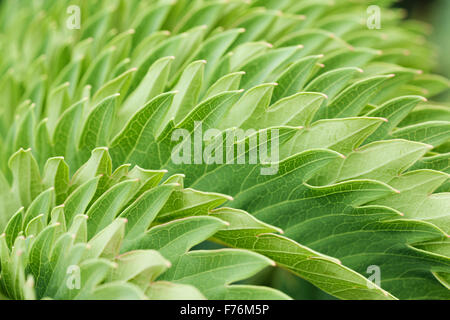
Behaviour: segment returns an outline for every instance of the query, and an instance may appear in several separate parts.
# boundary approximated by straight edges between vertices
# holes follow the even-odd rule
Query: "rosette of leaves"
[[[286,295],[271,288],[247,285],[231,285],[275,263],[264,256],[246,250],[230,249],[189,251],[192,247],[220,231],[227,234],[233,230],[245,229],[244,221],[251,222],[254,230],[271,233],[277,229],[261,222],[242,211],[224,208],[210,212],[212,207],[219,205],[227,200],[228,196],[183,189],[183,175],[174,175],[161,182],[166,171],[144,170],[137,166],[130,170],[130,165],[123,165],[113,172],[111,159],[106,148],[96,148],[91,157],[69,180],[69,168],[61,157],[49,159],[41,176],[36,161],[30,151],[21,149],[11,157],[10,165],[14,176],[10,194],[11,206],[15,202],[25,205],[12,216],[0,238],[0,289],[3,296],[12,299],[54,298],[59,299],[287,299]]]
[[[434,49],[426,43],[427,27],[415,21],[400,22],[401,12],[387,8],[392,1],[372,1],[381,7],[383,29],[370,31],[365,25],[366,1],[360,1],[129,1],[81,2],[81,29],[73,30],[66,28],[67,7],[78,2],[34,1],[30,7],[13,0],[3,2],[0,45],[5,53],[0,62],[2,90],[0,134],[2,178],[2,224],[10,226],[21,206],[24,213],[42,190],[13,201],[19,187],[7,160],[21,148],[30,148],[36,160],[33,171],[45,171],[47,160],[62,156],[71,169],[82,167],[97,147],[107,147],[112,158],[111,169],[120,176],[125,164],[185,175],[184,185],[205,192],[226,194],[232,196],[205,208],[201,215],[213,216],[230,224],[227,228],[207,234],[201,241],[210,237],[225,245],[258,253],[336,297],[344,299],[400,298],[405,299],[449,299],[449,236],[450,204],[448,179],[449,167],[450,108],[445,102],[427,101],[449,89],[449,80],[428,73],[434,66]],[[259,171],[268,164],[234,164],[215,161],[215,155],[225,151],[226,136],[235,132],[235,128],[258,130],[254,135],[235,140],[235,149],[244,149],[248,158],[255,135],[266,134],[272,144],[271,129],[279,130],[279,169],[276,175],[262,176]],[[178,128],[192,134],[201,123],[203,130],[217,128],[217,136],[203,145],[208,161],[202,164],[174,164],[170,158],[175,149],[194,150],[191,140],[173,141],[172,135]],[[381,269],[381,287],[369,285],[365,276],[370,265]],[[182,219],[197,216],[198,211],[180,209]],[[26,173],[21,181],[33,184],[37,177]],[[19,234],[6,231],[10,246]],[[67,168],[67,177],[77,180],[77,174]],[[100,197],[110,188],[101,187],[95,196]],[[62,194],[55,205],[63,203],[68,194]],[[187,194],[182,203],[188,203],[194,198]],[[223,205],[234,209],[212,209]],[[145,245],[140,250],[156,249]],[[162,212],[161,223],[167,223]]]

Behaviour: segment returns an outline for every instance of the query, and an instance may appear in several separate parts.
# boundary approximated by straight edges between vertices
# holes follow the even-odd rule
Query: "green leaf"
[[[166,85],[171,63],[175,57],[166,57],[158,60],[152,64],[147,73],[136,89],[128,96],[119,110],[119,114],[123,119],[128,119],[151,99],[162,93]]]
[[[37,128],[37,131],[35,137],[34,145],[37,149],[42,151],[37,154],[37,160],[40,165],[41,166],[50,156],[53,153],[52,146],[51,138],[49,134],[47,124],[47,120],[43,119],[39,124]]]
[[[78,147],[82,152],[86,153],[98,146],[107,146],[109,135],[111,128],[111,123],[114,115],[116,102],[118,95],[116,94],[104,99],[92,109],[83,127],[80,138]]]
[[[189,249],[207,239],[226,225],[225,222],[213,217],[203,216],[197,217],[190,217],[172,221],[165,224],[159,225],[154,227],[137,237],[124,244],[123,251],[128,250],[151,249],[157,250],[166,258],[173,263],[180,255],[187,253]]]
[[[26,226],[30,221],[32,219],[41,214],[46,218],[49,216],[50,209],[53,205],[54,197],[54,188],[50,188],[37,196],[30,205],[26,211],[23,216],[23,226]]]
[[[48,119],[48,126],[50,134],[52,134],[56,126],[59,117],[64,111],[68,106],[69,100],[69,93],[68,89],[70,84],[67,82],[52,90],[49,95],[48,100],[46,104],[46,112]]]
[[[393,138],[401,139],[405,139],[413,141],[416,141],[432,145],[434,147],[440,146],[444,143],[449,141],[450,137],[450,122],[444,121],[432,121],[406,127],[396,130],[392,134]]]
[[[367,179],[371,179],[375,178],[380,181],[388,182],[396,175],[407,169],[427,152],[431,147],[425,144],[407,141],[408,140],[391,140],[389,141],[384,141],[371,143],[352,152],[344,161],[339,172],[337,180],[341,181],[349,179],[359,179],[363,178]]]
[[[203,60],[207,61],[204,72],[205,76],[204,77],[206,85],[209,84],[214,71],[220,59],[235,40],[235,39],[246,30],[242,29],[231,29],[233,30],[226,31],[212,37],[206,40],[199,49],[192,60]],[[208,87],[204,86],[204,90]]]
[[[130,199],[132,192],[136,189],[138,182],[134,180],[129,180],[118,183],[103,194],[100,198],[95,201],[89,209],[86,214],[90,218],[90,223],[88,227],[88,239],[90,239],[100,231],[110,224],[119,213],[124,206]]]
[[[50,256],[52,248],[53,248],[57,230],[59,226],[58,224],[48,226],[41,232],[36,236],[36,239],[33,243],[30,250],[29,257],[28,269],[35,279],[35,284],[38,297],[44,292],[47,286],[49,280],[51,276],[50,267],[51,262]]]
[[[414,170],[406,173],[393,179],[389,182],[391,186],[399,190],[399,193],[376,201],[374,204],[381,203],[402,212],[407,218],[430,222],[439,227],[448,234],[450,231],[449,199],[449,195],[444,193],[433,193],[438,187],[448,180],[449,175],[443,172],[428,170]]]
[[[242,77],[245,73],[246,72],[234,72],[236,73],[231,73],[222,77],[215,82],[208,90],[204,97],[204,99],[206,99],[210,98],[215,95],[226,91],[234,91],[239,89],[239,85]]]
[[[279,100],[284,97],[290,96],[298,92],[302,89],[309,78],[313,67],[322,56],[310,56],[299,60],[290,66],[276,81],[278,85],[274,90],[271,103],[273,103]]]
[[[357,82],[343,91],[324,109],[325,114],[320,114],[318,118],[339,118],[357,116],[373,95],[376,94],[376,89],[382,83],[394,75],[388,75],[386,76],[378,76]]]
[[[9,221],[5,229],[6,238],[6,243],[10,249],[12,247],[15,240],[19,234],[22,229],[24,210],[23,206],[15,213]]]
[[[79,136],[81,131],[82,116],[88,100],[88,98],[86,98],[76,103],[64,112],[59,119],[54,132],[53,138],[54,152],[61,156],[67,157],[70,164],[76,161],[76,157],[72,153],[74,146],[77,145]]]
[[[197,103],[201,88],[205,64],[207,63],[205,59],[199,61],[195,61],[188,66],[186,68],[174,88],[179,92],[176,96],[166,115],[166,119],[162,122],[164,123],[173,118],[177,122],[184,118]]]
[[[91,101],[91,105],[95,105],[104,99],[117,93],[123,95],[127,92],[122,88],[127,88],[127,85],[136,69],[130,69],[112,80],[106,83],[96,92]]]
[[[73,191],[67,198],[64,203],[66,221],[67,225],[71,225],[72,219],[78,214],[84,214],[87,208],[94,196],[96,192],[99,181],[98,176],[89,180],[82,184]]]
[[[349,153],[359,146],[362,142],[382,124],[385,120],[378,118],[359,117],[355,118],[335,119],[320,120],[315,122],[308,129],[299,131],[297,135],[292,138],[286,145],[282,146],[281,153],[293,154],[314,148],[327,148],[341,153],[345,155]]]
[[[45,188],[53,188],[55,193],[55,203],[58,205],[62,203],[66,197],[69,186],[69,168],[62,157],[55,157],[47,160],[44,167],[44,172],[42,181]]]
[[[379,107],[368,113],[367,116],[376,117],[380,117],[388,119],[388,121],[380,126],[365,142],[367,143],[385,138],[389,136],[396,127],[415,106],[421,101],[423,101],[424,98],[417,96],[406,96],[393,99],[385,103]]]
[[[317,92],[321,92],[327,95],[329,99],[333,99],[347,84],[358,72],[360,73],[364,72],[362,70],[354,67],[348,67],[346,68],[340,68],[326,72],[314,78],[305,88],[306,91]]]
[[[122,212],[120,216],[128,220],[125,239],[130,239],[131,240],[138,237],[146,231],[166,202],[174,189],[174,185],[165,185],[156,187],[147,191],[143,194],[133,203]]]
[[[278,265],[286,268],[292,272],[301,276],[314,284],[320,288],[335,295],[343,295],[342,290],[345,290],[345,297],[349,299],[393,299],[393,297],[383,290],[375,287],[371,287],[365,278],[354,272],[349,272],[348,268],[342,266],[340,261],[320,254],[285,237],[273,234],[263,233],[256,236],[249,234],[236,237],[238,227],[235,232],[222,231],[216,236],[223,242],[236,247],[247,248],[251,249],[276,261]],[[295,261],[302,263],[292,263]],[[308,270],[313,268],[313,272]]]
[[[145,294],[149,299],[154,300],[181,300],[186,299],[187,296],[189,300],[205,300],[206,298],[202,295],[200,291],[194,287],[190,285],[176,284],[170,282],[164,281],[158,281],[151,283]]]
[[[225,250],[208,251],[200,250],[191,252],[179,258],[167,272],[163,275],[162,279],[171,281],[182,284],[196,284],[196,286],[208,299],[223,299],[227,297],[229,290],[232,290],[230,284],[255,274],[264,268],[274,264],[271,260],[260,255],[254,253],[233,249],[227,249]]]
[[[256,110],[243,125],[245,127],[251,127],[252,124],[257,129],[273,127],[278,125],[295,126],[309,126],[315,114],[327,97],[320,93],[301,92],[294,95],[279,100],[274,104],[265,110]]]
[[[20,201],[23,206],[28,206],[35,197],[42,191],[42,187],[40,175],[37,163],[31,153],[30,149],[26,150],[20,149],[9,159],[9,166],[13,175],[13,182],[12,191],[18,194]]]
[[[116,257],[119,253],[121,244],[123,240],[125,229],[126,219],[119,218],[115,220],[109,225],[94,236],[88,243],[90,247],[88,251],[86,252],[85,259],[90,259],[99,257],[112,259]]]
[[[320,73],[323,73],[335,69],[347,67],[361,67],[378,55],[382,52],[368,48],[350,48],[350,51],[347,47],[343,49],[339,49],[333,52],[325,57],[322,62],[325,66]]]
[[[219,17],[220,11],[223,10],[226,4],[220,1],[211,1],[210,3],[206,3],[202,6],[186,15],[184,19],[174,28],[175,31],[180,33],[188,30],[194,27],[202,25],[210,25],[214,23]]]
[[[284,63],[291,57],[297,53],[303,47],[293,46],[295,47],[290,47],[272,50],[269,53],[258,56],[246,63],[241,69],[245,71],[246,75],[243,77],[241,85],[244,89],[248,89],[256,85],[265,81],[272,81],[276,79],[269,79],[270,74],[277,68]]]
[[[245,29],[247,31],[241,35],[235,42],[235,46],[246,43],[254,41],[263,37],[264,33],[270,26],[274,20],[276,16],[276,12],[272,11],[267,11],[263,8],[259,8],[259,10],[257,9],[252,12],[251,11],[247,14],[239,21],[238,26]]]
[[[425,89],[427,92],[426,97],[432,97],[446,91],[450,88],[450,81],[442,76],[437,75],[421,74],[414,79],[411,84]]]
[[[121,255],[116,258],[117,268],[112,272],[111,279],[119,281],[130,281],[141,288],[146,289],[149,283],[154,280],[168,268],[170,267],[170,262],[164,259],[157,251],[147,250],[141,250],[139,251],[131,251]]]
[[[140,300],[145,299],[143,292],[133,285],[125,282],[117,281],[119,282],[113,282],[101,285],[97,287],[89,298],[93,300]]]
[[[243,126],[246,120],[250,118],[252,114],[258,115],[266,110],[269,105],[273,90],[276,85],[274,82],[257,86],[246,91],[238,101],[229,108],[220,123],[218,123],[220,129],[226,129],[234,126],[244,128]],[[251,128],[251,123],[249,125]]]
[[[139,159],[146,156],[146,149],[148,150],[149,146],[156,143],[157,137],[157,129],[172,102],[175,94],[176,93],[170,92],[157,96],[140,109],[129,121],[125,127],[113,140],[110,145],[112,158],[116,161],[115,165],[121,163],[125,163],[131,160],[134,162],[141,162]]]
[[[92,151],[91,158],[76,171],[72,178],[70,185],[70,192],[72,191],[89,180],[100,175],[102,178],[111,174],[112,161],[108,152],[107,148],[97,148]]]
[[[84,74],[80,82],[79,89],[87,85],[91,86],[93,92],[97,91],[107,78],[107,74],[111,66],[111,62],[112,58],[115,48],[112,47],[105,50],[98,56],[94,60]]]
[[[21,148],[29,148],[33,146],[33,140],[34,114],[34,110],[35,106],[32,104],[20,122],[18,127],[14,143],[14,150],[17,150]]]

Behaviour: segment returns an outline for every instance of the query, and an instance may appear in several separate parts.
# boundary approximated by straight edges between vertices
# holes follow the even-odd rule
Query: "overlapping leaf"
[[[64,1],[39,3],[47,14],[35,16],[33,9],[20,6],[24,19],[13,20],[7,15],[18,6],[13,0],[2,3],[0,30],[13,29],[26,36],[19,40],[5,33],[0,39],[5,54],[0,61],[0,82],[4,88],[0,97],[0,166],[5,174],[0,176],[0,222],[6,229],[5,244],[9,249],[36,235],[36,248],[43,245],[42,272],[34,266],[24,271],[33,274],[38,297],[102,298],[179,297],[183,289],[200,298],[283,298],[279,292],[248,286],[228,286],[230,282],[248,277],[273,261],[341,299],[420,298],[449,298],[448,205],[449,118],[447,105],[424,101],[450,88],[447,79],[425,73],[432,68],[431,48],[424,44],[422,28],[411,23],[398,26],[398,11],[383,9],[383,30],[368,30],[356,19],[367,9],[364,1],[215,1],[117,1],[92,4],[80,1],[83,17],[82,30],[50,30],[50,24],[59,23],[67,5]],[[51,287],[62,278],[62,271],[73,258],[89,280],[80,293],[56,291]],[[244,163],[262,146],[253,142],[265,135],[271,144],[279,143],[279,150],[266,165]],[[241,250],[189,252],[191,247],[210,237],[232,247],[251,250],[267,258]],[[5,295],[17,298],[32,298],[31,282],[15,271],[18,285]],[[189,135],[201,130],[216,129],[210,140],[196,143],[187,136],[175,136],[181,130]],[[381,269],[381,288],[368,284],[364,277],[372,265]],[[285,230],[284,236],[272,233],[280,231],[236,209],[212,210],[228,201],[227,205],[246,210],[259,219]],[[172,156],[186,150],[194,151],[189,163],[175,163]],[[185,185],[204,192],[181,188],[182,176],[175,175],[160,184],[165,168],[172,174],[185,173]],[[233,150],[245,150],[243,159],[228,153],[227,137],[235,135]],[[151,283],[167,266],[154,250],[158,251],[174,265],[158,281]],[[75,240],[63,240],[70,226],[79,225]],[[242,271],[229,278],[216,274],[225,267]],[[51,263],[50,253],[64,248],[66,257]],[[91,248],[85,257],[79,244],[89,240]],[[219,280],[208,286],[202,273]],[[148,171],[136,167],[129,172],[126,163],[156,170]],[[104,276],[93,277],[94,269],[104,270]],[[25,53],[20,62],[16,57],[17,49]],[[251,131],[247,137],[233,127]],[[109,147],[112,161],[104,150],[95,147]],[[115,258],[120,270],[111,272]],[[376,1],[382,7],[391,1]],[[91,217],[83,223],[82,213]],[[232,198],[209,192],[225,193]]]

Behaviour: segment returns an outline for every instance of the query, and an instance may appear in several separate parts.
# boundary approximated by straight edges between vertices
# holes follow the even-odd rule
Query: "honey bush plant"
[[[435,66],[435,49],[426,42],[427,27],[416,21],[402,21],[401,12],[390,8],[391,0],[369,1],[381,8],[382,29],[369,29],[366,25],[367,0],[287,0],[199,0],[29,1],[5,0],[0,3],[0,230],[0,296],[6,299],[204,299],[289,299],[280,289],[240,283],[270,266],[285,269],[338,299],[450,299],[450,183],[450,112],[449,105],[432,99],[449,88],[449,80],[430,73]],[[216,128],[220,137],[238,128],[258,130],[258,134],[279,130],[279,171],[273,175],[259,174],[267,164],[235,164],[223,163],[175,164],[170,156],[178,143],[170,137],[179,128],[193,134],[200,122],[204,129]],[[366,279],[368,267],[377,266],[381,272],[380,286]],[[244,147],[249,157],[252,136],[234,142],[236,148]],[[213,249],[195,247],[209,239],[227,248]],[[77,24],[70,7],[80,8],[79,29],[69,27]],[[71,282],[71,268],[78,270],[80,283]]]

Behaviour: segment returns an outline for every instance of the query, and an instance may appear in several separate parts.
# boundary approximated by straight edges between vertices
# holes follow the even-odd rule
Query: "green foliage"
[[[449,89],[449,80],[429,73],[433,67],[433,49],[424,41],[426,36],[414,22],[401,23],[399,11],[386,8],[391,1],[373,1],[382,7],[382,30],[369,30],[359,18],[366,13],[366,1],[312,1],[302,0],[268,1],[163,0],[143,1],[33,1],[27,6],[18,1],[6,0],[0,6],[0,46],[4,53],[0,59],[0,230],[0,294],[11,299],[45,298],[62,299],[171,299],[194,298],[225,299],[284,299],[289,297],[274,288],[238,283],[273,265],[286,269],[339,299],[449,299],[450,168],[450,108],[445,104],[427,100]],[[237,128],[257,130],[253,135],[233,142],[235,149],[243,148],[249,158],[251,143],[257,135],[266,134],[270,143],[275,142],[269,131],[279,129],[279,161],[276,175],[260,175],[260,171],[272,164],[245,164],[231,163],[175,164],[170,157],[180,144],[171,137],[179,128],[193,134],[201,122],[202,129],[219,129],[214,141],[203,142],[202,150],[219,146],[226,151],[225,137]],[[66,28],[67,6],[75,4],[81,7],[81,29]],[[381,288],[366,279],[371,265],[381,269]],[[232,248],[213,250],[193,248],[208,239]],[[73,265],[79,271],[81,286],[76,290],[67,285]],[[193,141],[183,140],[181,147],[196,148]]]
[[[237,249],[190,251],[192,247],[207,239],[220,230],[227,234],[227,227],[238,229],[245,227],[209,213],[208,208],[226,202],[227,196],[205,193],[183,188],[181,176],[171,177],[161,183],[165,171],[153,171],[125,166],[111,172],[111,159],[105,148],[96,148],[91,157],[68,181],[66,175],[54,174],[67,169],[67,165],[62,158],[50,158],[43,173],[47,179],[40,179],[40,173],[28,164],[36,162],[30,151],[20,150],[12,157],[11,166],[18,192],[13,192],[17,202],[25,204],[21,194],[29,195],[30,185],[26,183],[33,174],[36,179],[35,190],[44,190],[36,195],[31,203],[19,209],[10,219],[0,240],[1,272],[0,284],[3,292],[11,299],[36,298],[70,299],[211,298],[229,298],[284,299],[288,297],[272,288],[230,284],[250,276],[268,266],[273,265],[273,261],[259,254]],[[237,214],[243,219],[253,219],[256,225],[262,224],[244,212],[235,212],[229,208],[232,217]],[[197,215],[180,218],[172,211],[195,211]],[[58,203],[57,195],[65,192],[69,195]],[[79,286],[69,285],[73,275],[73,281],[80,281]],[[69,273],[75,265],[80,270],[74,274]],[[276,229],[267,225],[264,231],[269,232]],[[209,283],[209,278],[218,279],[214,284]],[[169,222],[160,223],[162,219]]]

